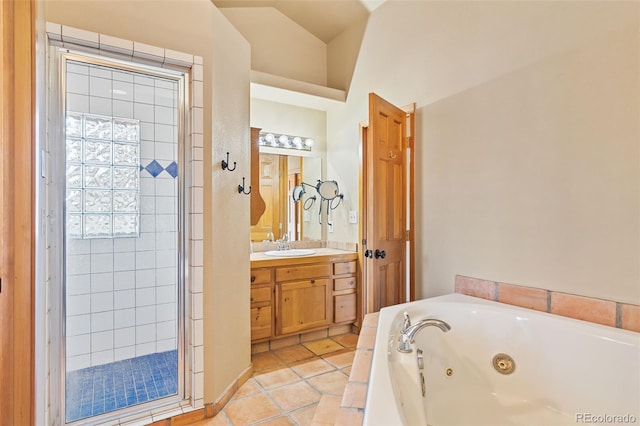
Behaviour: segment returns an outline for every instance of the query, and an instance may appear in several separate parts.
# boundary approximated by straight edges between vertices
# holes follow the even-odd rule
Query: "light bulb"
[[[311,148],[314,142],[314,140],[312,138],[307,138],[305,141],[305,146]]]
[[[278,139],[279,143],[285,146],[289,146],[289,139],[287,135],[280,135]]]

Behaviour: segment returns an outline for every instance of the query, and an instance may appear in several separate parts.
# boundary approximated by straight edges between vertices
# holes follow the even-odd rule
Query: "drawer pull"
[[[251,276],[251,283],[255,282],[256,278],[256,276]]]
[[[314,279],[313,279],[309,281],[313,284],[315,284],[316,280]]]

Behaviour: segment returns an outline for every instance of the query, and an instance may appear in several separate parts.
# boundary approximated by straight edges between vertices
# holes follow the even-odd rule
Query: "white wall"
[[[310,155],[324,158],[326,151],[326,112],[324,111],[254,98],[251,98],[251,116],[250,121],[252,127],[256,127],[268,132],[279,132],[298,136],[314,138],[314,144]]]
[[[320,85],[327,85],[327,45],[276,9],[271,7],[242,7],[240,8],[224,8],[220,10],[228,18],[250,43],[251,47],[251,69],[271,74]]]
[[[383,4],[370,16],[346,105],[328,112],[328,174],[335,172],[346,195],[346,205],[357,205],[358,122],[367,120],[367,93],[374,92],[399,106],[417,101],[416,179],[417,297],[428,297],[453,291],[454,276],[459,274],[634,303],[640,303],[640,140],[638,3],[606,2],[414,2],[396,1]],[[347,225],[346,217],[336,221],[336,233],[329,238],[357,241],[357,226]]]
[[[210,76],[213,88],[212,129],[212,144],[205,144],[205,159],[211,159],[211,170],[205,165],[205,176],[210,176],[211,192],[205,187],[205,203],[211,214],[211,229],[205,235],[205,259],[209,260],[210,269],[205,267],[205,402],[215,401],[250,363],[250,269],[248,260],[250,252],[250,197],[236,192],[243,176],[250,182],[250,148],[249,99],[250,49],[248,44],[220,11],[214,8],[210,24],[215,30],[211,44],[213,65]],[[232,161],[237,161],[236,170],[232,173],[222,170],[220,165],[228,151]],[[206,147],[211,147],[210,153]]]
[[[327,44],[327,85],[330,87],[348,91],[352,80],[354,69],[356,65],[359,51],[368,19],[368,17],[354,23],[341,34],[337,36]]]

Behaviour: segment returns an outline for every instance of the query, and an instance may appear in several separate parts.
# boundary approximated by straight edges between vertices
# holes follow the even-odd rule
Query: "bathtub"
[[[381,309],[364,415],[364,425],[433,425],[506,425],[640,424],[640,333],[623,330],[457,294],[452,294]],[[411,353],[402,353],[397,350],[404,311],[409,314],[414,325],[420,318],[434,318],[447,322],[452,330],[444,332],[435,327],[427,327],[417,332]],[[508,363],[502,362],[494,369],[493,359],[496,354],[507,354],[516,366],[510,374],[503,374]],[[418,349],[422,349],[423,369],[418,369]],[[423,398],[420,372],[424,378],[425,394]]]

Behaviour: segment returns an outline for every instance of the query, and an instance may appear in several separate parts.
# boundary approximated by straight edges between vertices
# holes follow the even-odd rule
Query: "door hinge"
[[[408,137],[404,137],[405,147],[406,148],[411,148],[411,137],[407,136]]]
[[[365,246],[367,245],[367,241],[366,239],[362,239],[362,245]]]
[[[410,241],[410,230],[406,230],[405,233],[405,239],[406,241]]]
[[[45,150],[41,150],[40,157],[40,172],[41,178],[46,178],[47,176],[47,158]]]

